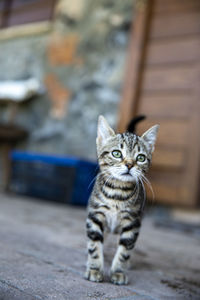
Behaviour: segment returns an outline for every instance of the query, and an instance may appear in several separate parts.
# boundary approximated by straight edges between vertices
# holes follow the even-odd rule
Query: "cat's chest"
[[[107,223],[107,227],[108,231],[112,232],[113,233],[117,233],[120,226],[121,220],[120,207],[117,205],[113,204],[112,206],[111,204],[109,211],[107,211],[106,216]]]

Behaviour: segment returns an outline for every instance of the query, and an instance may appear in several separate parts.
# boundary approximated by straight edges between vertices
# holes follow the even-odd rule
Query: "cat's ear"
[[[159,125],[155,125],[152,127],[143,134],[142,137],[149,146],[152,153],[154,150],[154,146],[156,141],[158,129],[159,129]]]
[[[100,114],[98,121],[97,136],[97,140],[96,140],[98,144],[102,144],[109,138],[115,136],[115,132],[114,131],[109,125],[105,118],[101,115]]]

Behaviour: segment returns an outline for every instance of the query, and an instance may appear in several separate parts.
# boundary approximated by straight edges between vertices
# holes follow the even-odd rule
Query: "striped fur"
[[[86,279],[97,282],[103,281],[103,248],[104,232],[107,231],[113,233],[119,234],[119,244],[111,266],[111,281],[115,284],[127,284],[128,280],[125,272],[132,251],[139,235],[140,228],[145,199],[145,193],[143,181],[147,181],[145,174],[148,170],[151,162],[151,158],[155,143],[158,125],[155,125],[140,137],[132,133],[116,134],[101,115],[99,118],[97,140],[97,151],[100,170],[95,183],[90,199],[88,207],[88,215],[86,224],[88,240],[88,256],[87,267],[85,275]],[[117,154],[122,156],[116,158],[113,151],[118,151]],[[138,155],[142,155],[141,160],[145,157],[145,161],[139,161]]]

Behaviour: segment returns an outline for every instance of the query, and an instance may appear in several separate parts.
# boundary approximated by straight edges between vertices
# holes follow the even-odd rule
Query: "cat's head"
[[[103,116],[99,116],[98,125],[96,144],[97,144],[97,151],[98,159],[101,171],[106,175],[121,181],[127,182],[136,181],[145,173],[148,171],[150,165],[156,139],[158,129],[160,125],[155,125],[145,132],[141,137],[129,132],[121,134],[116,134],[112,128],[109,125],[106,120]]]

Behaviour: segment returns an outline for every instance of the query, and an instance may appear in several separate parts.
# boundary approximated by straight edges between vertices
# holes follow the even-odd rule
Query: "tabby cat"
[[[88,258],[85,278],[91,281],[99,282],[103,280],[103,248],[104,232],[108,231],[112,233],[120,234],[118,247],[112,263],[110,275],[112,284],[127,284],[128,280],[125,270],[130,259],[131,251],[134,247],[139,234],[141,221],[145,200],[144,182],[148,181],[145,175],[149,168],[159,125],[153,126],[140,137],[135,134],[128,132],[121,134],[116,134],[108,124],[104,117],[100,116],[98,122],[98,130],[96,142],[97,146],[97,152],[100,169],[89,201],[87,222],[86,222],[88,241]]]

